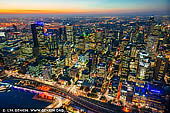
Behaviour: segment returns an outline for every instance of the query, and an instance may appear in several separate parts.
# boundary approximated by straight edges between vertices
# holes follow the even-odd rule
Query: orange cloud
[[[8,10],[4,9],[0,9],[0,14],[95,14],[110,13],[127,13],[132,12],[135,10],[126,9],[128,10],[122,9],[92,9],[94,10],[88,9],[64,9],[48,10],[36,10],[32,9],[34,10],[20,9],[12,9]]]
[[[70,11],[62,10],[28,10],[22,9],[24,10],[20,9],[14,9],[12,10],[0,10],[0,14],[54,14],[52,13],[56,14],[54,13],[58,14],[65,13],[71,12],[70,13],[74,11],[68,10]]]

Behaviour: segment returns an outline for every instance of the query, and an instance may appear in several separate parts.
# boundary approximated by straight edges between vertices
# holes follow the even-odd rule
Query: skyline
[[[10,0],[4,1],[0,0],[0,81],[0,113],[13,112],[47,112],[94,113],[170,113],[170,22],[170,13],[165,0],[151,3],[152,0],[145,1],[125,0],[120,1],[102,0],[87,1],[77,0],[66,0],[65,3],[61,1],[47,0],[24,1],[16,0]]]
[[[169,9],[169,1],[167,0],[144,0],[140,1],[136,0],[118,0],[120,1],[112,0],[92,0],[94,1],[86,0],[87,1],[79,0],[67,0],[63,1],[57,0],[47,0],[49,1],[43,0],[28,0],[30,1],[22,0],[0,0],[1,7],[0,8],[0,14],[122,14],[141,13],[160,13],[160,14],[164,12],[164,13],[168,13]]]

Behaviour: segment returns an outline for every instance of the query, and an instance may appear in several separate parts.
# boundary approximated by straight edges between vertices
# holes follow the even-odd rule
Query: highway
[[[78,104],[78,105],[80,105],[86,108],[87,109],[97,113],[125,113],[121,110],[121,108],[120,109],[116,106],[113,105],[113,107],[111,108],[110,107],[104,106],[104,104],[101,104],[95,101],[93,102],[93,100],[89,100],[82,97],[76,96],[71,93],[69,93],[68,91],[66,91],[63,89],[56,86],[51,85],[42,82],[44,82],[36,81],[36,80],[32,80],[32,79],[26,79],[26,78],[16,78],[15,76],[13,79],[15,79],[15,80],[29,80],[29,81],[33,81],[43,85],[48,86],[48,87],[51,87],[52,89],[55,89],[56,91],[45,91],[50,93],[55,94],[64,97],[64,98],[68,98],[69,97],[71,100],[72,101]],[[57,93],[56,91],[58,91]],[[60,92],[59,94],[58,92]],[[61,95],[60,93],[62,93]],[[64,93],[65,95],[63,95]]]

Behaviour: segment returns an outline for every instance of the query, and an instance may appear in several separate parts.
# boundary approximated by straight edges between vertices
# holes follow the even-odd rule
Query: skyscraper
[[[67,41],[72,42],[73,40],[73,26],[71,25],[67,25],[65,31],[66,29],[66,35]]]
[[[31,27],[33,39],[34,46],[33,47],[33,54],[36,58],[37,57],[40,55],[45,55],[49,53],[48,48],[48,43],[47,45],[48,40],[47,40],[45,35],[44,34],[43,26],[43,22],[36,22],[36,23],[31,25]]]
[[[159,80],[157,81],[162,81],[164,78],[168,65],[168,59],[166,58],[157,57],[157,60],[154,74],[154,79]]]

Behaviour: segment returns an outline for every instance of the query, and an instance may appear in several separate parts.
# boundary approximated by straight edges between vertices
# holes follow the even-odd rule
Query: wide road
[[[30,79],[22,78],[18,78],[15,77],[11,79],[20,80],[27,80],[36,82],[43,85],[51,87],[53,89],[57,90],[58,92],[57,92],[53,91],[48,91],[46,92],[52,93],[58,95],[59,95],[66,98],[68,96],[70,97],[71,101],[75,102],[76,103],[81,106],[85,107],[87,109],[97,113],[124,113],[118,106],[112,105],[112,107],[107,107],[107,105],[105,105],[95,101],[95,100],[93,101],[92,99],[90,100],[82,97],[76,96],[71,93],[67,91],[65,91],[65,89],[60,88],[56,86],[51,85],[38,81]],[[59,92],[62,93],[65,94],[66,96],[63,95],[58,93]]]

